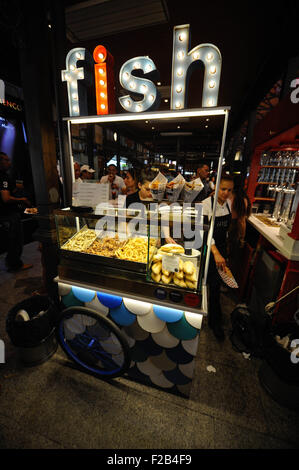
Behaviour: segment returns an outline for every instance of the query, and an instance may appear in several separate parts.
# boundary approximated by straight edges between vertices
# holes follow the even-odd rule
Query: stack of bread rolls
[[[168,253],[172,253],[166,247],[166,252],[162,247],[156,255],[154,255],[152,264],[151,269],[151,275],[152,279],[156,282],[161,282],[168,285],[168,284],[173,283],[180,287],[186,288],[195,289],[197,285],[196,266],[190,261],[184,261],[181,257],[179,260],[179,271],[174,273],[163,269],[162,262],[162,255]],[[177,249],[176,253],[182,253],[183,248],[181,246],[182,250]]]

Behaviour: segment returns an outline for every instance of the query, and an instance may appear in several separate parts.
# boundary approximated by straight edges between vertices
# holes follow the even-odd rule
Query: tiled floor
[[[257,373],[262,361],[254,358],[249,360],[233,350],[228,336],[222,344],[216,341],[204,322],[200,337],[198,356],[196,362],[196,370],[190,398],[186,399],[132,381],[122,377],[107,383],[83,373],[69,366],[69,362],[60,347],[51,359],[39,366],[25,368],[19,363],[16,350],[11,344],[5,330],[6,315],[11,307],[31,294],[40,284],[41,274],[40,255],[35,242],[24,248],[24,262],[34,262],[34,268],[23,273],[11,274],[4,271],[4,256],[0,256],[0,338],[4,340],[6,349],[6,364],[0,364],[0,449],[72,449],[76,448],[99,449],[284,449],[299,448],[299,413],[281,406],[268,395],[260,384]],[[229,314],[236,303],[226,294],[222,294],[223,304],[226,313],[225,326],[227,333],[230,327]],[[209,364],[215,368],[217,372],[207,372]]]

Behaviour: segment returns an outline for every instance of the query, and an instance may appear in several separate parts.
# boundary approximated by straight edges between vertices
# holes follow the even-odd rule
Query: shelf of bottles
[[[286,184],[295,185],[297,177],[297,172],[299,169],[299,151],[272,151],[268,152],[262,152],[260,159],[260,169],[256,184]]]

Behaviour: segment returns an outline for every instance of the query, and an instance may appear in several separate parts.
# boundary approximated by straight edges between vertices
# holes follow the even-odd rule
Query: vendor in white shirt
[[[211,244],[211,253],[207,281],[209,288],[209,305],[208,322],[216,337],[220,340],[224,340],[224,334],[222,326],[222,313],[220,303],[220,292],[221,278],[217,269],[226,271],[227,243],[228,230],[231,222],[231,202],[229,199],[232,193],[234,185],[233,177],[223,174],[221,178],[219,189],[217,196],[215,219],[213,238]],[[203,215],[207,215],[210,221],[212,215],[212,211],[215,197],[211,196],[202,201],[203,207]]]
[[[117,168],[114,164],[110,164],[107,169],[108,170],[108,174],[102,177],[100,181],[100,183],[109,183],[110,187],[109,192],[109,200],[117,198],[119,194],[122,194],[122,188],[125,188],[126,186],[124,181],[121,177],[116,174],[117,172]]]

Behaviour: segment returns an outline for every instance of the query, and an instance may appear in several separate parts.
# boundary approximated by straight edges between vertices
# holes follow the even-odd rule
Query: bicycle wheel
[[[110,320],[92,309],[84,307],[69,307],[62,312],[58,322],[57,331],[59,343],[64,351],[73,361],[84,369],[96,375],[108,378],[116,377],[124,374],[129,367],[130,363],[130,357],[129,346],[126,339],[119,328]]]

